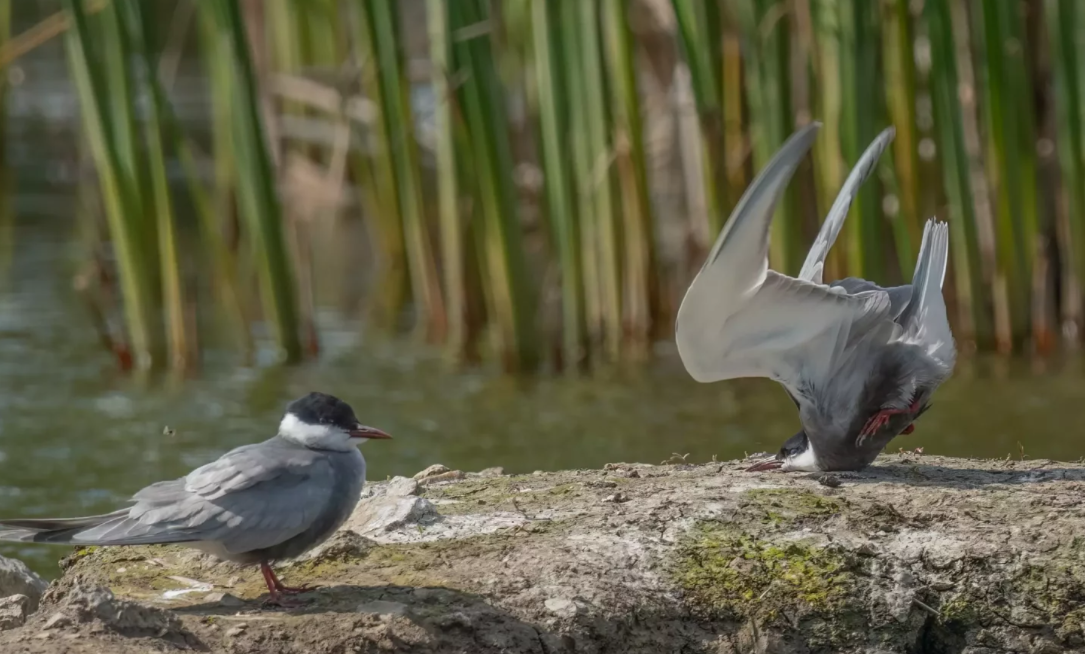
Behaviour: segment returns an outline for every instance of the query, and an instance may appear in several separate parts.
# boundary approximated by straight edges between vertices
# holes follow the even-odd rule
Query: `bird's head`
[[[289,403],[279,427],[279,435],[298,444],[315,449],[336,450],[346,450],[370,439],[388,439],[392,437],[379,429],[361,424],[349,404],[333,396],[317,392],[313,392]]]
[[[816,471],[820,470],[815,454],[805,430],[801,430],[785,442],[775,456],[764,459],[747,468],[747,471],[766,471],[771,470],[792,471]]]

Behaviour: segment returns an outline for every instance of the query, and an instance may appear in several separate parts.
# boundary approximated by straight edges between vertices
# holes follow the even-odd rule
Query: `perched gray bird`
[[[792,135],[745,192],[685,296],[677,314],[676,343],[685,368],[697,381],[708,382],[743,377],[767,377],[782,384],[798,407],[802,430],[784,443],[778,454],[755,465],[749,470],[861,470],[870,464],[895,435],[911,429],[912,422],[929,407],[932,394],[952,373],[956,352],[941,292],[948,256],[948,231],[945,222],[927,221],[911,285],[886,288],[853,276],[825,285],[821,278],[826,255],[838,235],[857,191],[893,138],[893,128],[883,131],[863,154],[838,195],[797,278],[768,269],[769,231],[775,205],[798,165],[811,146],[821,124],[815,122]]]
[[[155,483],[135,493],[132,506],[104,515],[63,519],[0,519],[0,540],[98,546],[164,544],[171,543],[195,547],[223,560],[259,565],[270,594],[269,603],[283,604],[281,596],[306,590],[282,585],[269,564],[296,557],[327,539],[346,521],[358,502],[365,478],[365,461],[356,445],[370,439],[389,439],[388,433],[361,424],[348,404],[330,395],[311,393],[289,404],[276,436],[261,443],[242,446],[176,480]]]

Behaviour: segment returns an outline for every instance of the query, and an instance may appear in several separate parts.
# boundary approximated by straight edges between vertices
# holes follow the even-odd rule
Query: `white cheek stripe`
[[[303,445],[328,449],[346,449],[353,446],[347,433],[340,429],[329,425],[309,424],[301,421],[293,413],[287,413],[283,418],[279,427],[279,434],[283,437]]]

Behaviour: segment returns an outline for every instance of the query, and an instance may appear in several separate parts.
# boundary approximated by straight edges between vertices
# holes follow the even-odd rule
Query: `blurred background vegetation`
[[[882,128],[895,125],[896,139],[861,195],[833,252],[828,276],[860,275],[886,285],[910,280],[922,223],[932,215],[951,222],[953,250],[945,290],[960,349],[966,354],[915,431],[889,448],[954,456],[1079,459],[1085,360],[1081,355],[1085,261],[1085,3],[1068,0],[0,0],[0,140],[0,515],[36,517],[109,512],[145,484],[177,477],[232,448],[270,435],[287,401],[315,389],[337,394],[396,441],[366,447],[370,478],[413,473],[437,461],[463,471],[504,465],[508,472],[596,467],[615,461],[710,460],[775,449],[799,427],[792,403],[773,381],[760,379],[698,385],[673,354],[673,316],[689,282],[747,183],[794,129],[814,119],[825,125],[774,219],[772,265],[794,273],[852,163]],[[55,574],[56,549],[7,545],[0,550]]]
[[[882,128],[895,125],[897,138],[858,200],[831,258],[830,276],[860,275],[886,285],[910,279],[923,221],[936,215],[952,225],[951,269],[945,290],[962,351],[1041,352],[1080,341],[1085,267],[1085,6],[1071,0],[77,0],[26,3],[0,0],[1,64],[16,71],[21,57],[52,40],[62,40],[81,115],[81,227],[89,263],[77,280],[104,343],[124,368],[194,370],[207,342],[227,333],[232,349],[248,357],[266,341],[276,360],[298,361],[321,351],[315,299],[351,274],[365,279],[356,308],[371,328],[440,344],[454,362],[498,361],[508,371],[581,370],[597,364],[648,358],[655,342],[670,338],[676,306],[712,241],[751,178],[795,128],[815,119],[826,125],[773,223],[772,266],[793,274],[852,163]],[[173,84],[179,61],[199,62],[209,98],[204,116],[179,118]],[[351,254],[344,270],[321,265],[331,247]],[[33,28],[12,31],[12,11]]]

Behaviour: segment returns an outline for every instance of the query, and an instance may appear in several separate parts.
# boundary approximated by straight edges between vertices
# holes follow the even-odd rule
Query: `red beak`
[[[760,461],[746,469],[747,472],[754,472],[774,470],[781,468],[783,464],[782,460],[773,457]]]
[[[351,438],[380,439],[390,439],[393,437],[379,429],[359,424],[356,427],[348,432]]]

